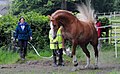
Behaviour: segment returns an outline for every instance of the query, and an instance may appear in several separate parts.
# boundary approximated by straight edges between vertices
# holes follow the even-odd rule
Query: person
[[[57,45],[58,53],[58,57],[59,57],[58,61],[58,65],[63,66],[64,66],[63,57],[62,58],[63,54],[63,50],[65,50],[64,45],[63,41],[64,43],[64,41],[62,33],[62,29],[63,27],[61,25],[57,32],[55,39],[54,38],[53,42],[57,42],[58,46]]]
[[[25,57],[27,53],[27,44],[29,39],[32,40],[32,31],[30,27],[27,22],[26,23],[24,17],[20,17],[18,24],[15,31],[15,35],[13,36],[15,36],[15,40],[18,39],[18,43],[20,47],[20,56],[21,60],[25,60]]]
[[[96,16],[96,25],[97,27],[101,27],[101,23],[99,19],[98,20],[98,16]],[[101,28],[97,28],[98,38],[102,37],[101,36]]]
[[[56,60],[57,54],[56,55],[57,52],[57,43],[53,42],[53,41],[55,37],[54,35],[53,37],[53,32],[51,28],[49,32],[50,45],[50,49],[52,50],[53,54],[53,66],[56,67],[57,67],[57,58]]]
[[[97,15],[96,17],[96,26],[97,28],[98,26],[97,30],[98,38],[102,37],[101,36],[101,28],[98,27],[100,27],[101,27],[101,23],[100,18],[99,20]],[[101,40],[98,39],[98,49],[99,51],[101,48]]]

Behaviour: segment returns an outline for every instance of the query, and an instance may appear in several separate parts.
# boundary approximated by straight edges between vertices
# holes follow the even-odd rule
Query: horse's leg
[[[94,49],[95,55],[95,68],[98,68],[98,50],[97,45],[99,45],[95,42],[90,42]]]
[[[72,40],[72,52],[73,62],[74,66],[78,66],[78,64],[76,56],[76,48],[77,44],[75,40]]]
[[[90,64],[90,53],[87,48],[87,45],[89,44],[84,44],[80,45],[84,53],[86,54],[87,58],[87,63],[85,67],[86,68],[88,68]]]

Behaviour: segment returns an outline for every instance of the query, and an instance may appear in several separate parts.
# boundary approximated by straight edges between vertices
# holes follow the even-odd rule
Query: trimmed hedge
[[[22,15],[24,17],[26,22],[28,22],[28,23],[31,27],[33,34],[33,40],[31,42],[35,47],[39,49],[43,49],[47,47],[48,47],[49,43],[48,35],[49,33],[49,27],[48,23],[49,21],[48,17],[35,12],[31,11],[32,12],[22,13],[17,16],[12,15],[10,14],[0,17],[0,43],[1,41],[0,46],[8,46],[11,42],[11,35],[13,29],[14,31],[16,27],[19,19]]]

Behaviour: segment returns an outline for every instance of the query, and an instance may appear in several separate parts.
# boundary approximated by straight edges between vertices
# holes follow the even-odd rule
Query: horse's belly
[[[82,44],[80,43],[87,43],[91,41],[92,37],[90,34],[80,34],[78,38],[77,37],[78,41],[77,39],[78,43]]]
[[[65,32],[63,33],[64,39],[67,39],[72,40],[73,39],[73,35],[71,33]]]
[[[80,33],[76,35],[72,34],[68,32],[65,32],[63,33],[64,39],[67,39],[71,41],[74,39],[75,39],[75,40],[79,42],[77,43],[84,43],[89,42],[92,38],[92,36],[88,34]],[[77,39],[78,40],[76,40],[76,39]]]

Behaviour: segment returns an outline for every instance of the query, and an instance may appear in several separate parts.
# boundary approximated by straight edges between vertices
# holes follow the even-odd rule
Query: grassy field
[[[0,64],[14,64],[18,62],[19,62],[20,59],[19,52],[15,52],[8,50],[4,50],[2,47],[0,50]],[[38,53],[41,55],[41,56],[38,56],[35,52],[36,51],[30,50],[32,51],[28,51],[28,53],[26,57],[26,61],[33,60],[39,60],[43,58],[41,57],[42,56],[46,57],[48,57],[52,55],[51,51],[42,51]]]
[[[4,48],[1,48],[0,53],[1,58],[0,59],[0,64],[11,64],[16,63],[19,59],[20,61],[19,52],[15,52],[8,50],[10,51],[4,50],[2,49]],[[26,58],[28,60],[41,60],[43,56],[44,57],[50,57],[52,54],[52,50],[46,51],[41,51],[39,52],[40,56],[37,55],[34,50],[29,50],[27,55]],[[81,48],[78,46],[76,52],[78,58],[82,58],[79,60],[83,61],[86,60],[85,56]],[[102,44],[102,49],[101,47],[102,50],[101,51],[105,52],[110,50],[111,51],[115,50],[114,49],[114,45],[108,44]],[[93,49],[91,45],[89,45],[88,48],[91,52],[92,51],[93,54]],[[71,58],[67,57],[69,56],[64,55],[65,59],[68,59],[66,60],[71,61]],[[92,56],[94,55],[92,54],[91,54]]]
[[[10,65],[8,65],[2,66],[4,67],[0,69],[0,73],[5,74],[17,74],[15,73],[20,74],[120,74],[120,50],[118,50],[118,58],[115,58],[114,50],[114,46],[110,44],[106,44],[108,45],[102,45],[104,46],[100,49],[99,54],[99,69],[94,69],[92,68],[94,64],[95,59],[94,58],[94,54],[93,49],[90,44],[88,47],[88,48],[91,54],[91,68],[89,69],[83,69],[82,71],[82,69],[75,71],[71,71],[72,67],[73,69],[72,59],[69,57],[65,55],[64,56],[65,66],[63,67],[52,67],[52,59],[42,59],[42,57],[38,57],[34,52],[29,52],[27,56],[27,61],[23,64],[15,64],[16,60],[18,60],[19,58],[19,57],[18,53],[14,53],[14,54],[11,52],[7,53],[7,55],[14,55],[13,57],[17,59],[15,60],[13,60],[14,61],[14,65],[12,61],[11,64],[12,63],[11,65],[10,62],[11,60],[9,60],[9,63]],[[86,63],[86,59],[85,55],[82,50],[78,47],[77,48],[77,56],[79,64],[79,66],[84,66]],[[47,52],[41,52],[43,53],[42,56],[48,56],[51,55]],[[8,56],[6,56],[6,59],[8,59]],[[120,49],[119,47],[118,49]],[[5,51],[4,53],[6,53]]]

